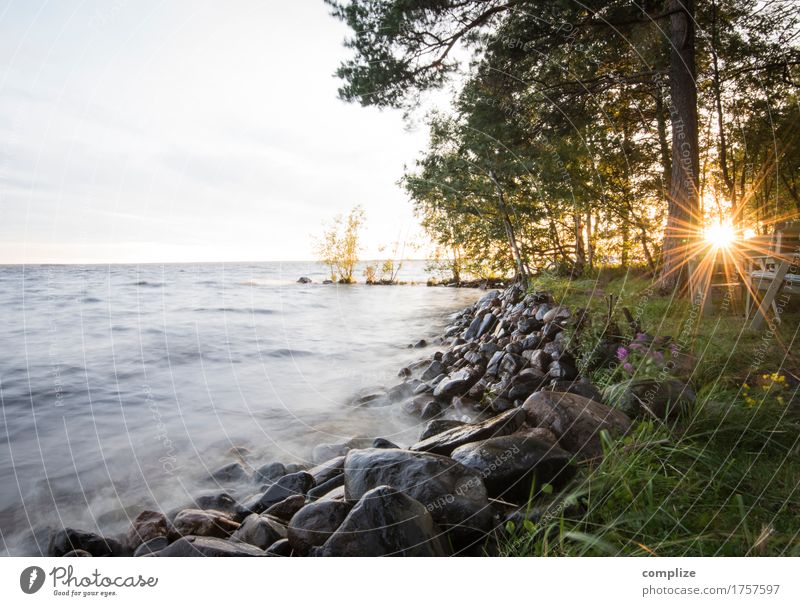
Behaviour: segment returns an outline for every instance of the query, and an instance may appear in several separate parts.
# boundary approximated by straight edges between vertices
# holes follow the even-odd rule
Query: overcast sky
[[[0,262],[115,262],[282,260],[313,258],[311,239],[324,219],[362,203],[367,213],[366,256],[374,256],[378,246],[416,229],[409,201],[395,183],[425,144],[424,128],[408,133],[399,112],[347,105],[336,98],[337,81],[332,74],[347,51],[341,46],[347,29],[328,15],[322,0],[183,1],[119,0],[78,1],[0,0]]]

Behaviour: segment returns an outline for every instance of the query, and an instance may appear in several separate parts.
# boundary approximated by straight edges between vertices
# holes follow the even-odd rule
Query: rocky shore
[[[142,511],[123,536],[109,537],[69,528],[51,534],[49,556],[407,556],[494,555],[508,521],[526,520],[537,514],[536,503],[552,498],[584,468],[602,458],[605,436],[615,439],[628,432],[637,416],[668,414],[673,404],[689,393],[673,383],[627,385],[631,395],[626,413],[604,404],[602,392],[581,375],[568,336],[583,320],[583,312],[555,305],[548,293],[528,294],[514,285],[503,291],[489,291],[473,305],[451,316],[443,337],[433,344],[417,343],[420,350],[434,352],[401,370],[396,386],[360,396],[353,406],[396,406],[425,423],[416,444],[397,445],[381,437],[356,437],[339,444],[319,444],[313,451],[309,465],[270,462],[254,465],[243,459],[217,470],[211,477],[217,483],[251,487],[200,496],[183,508],[170,512]]]

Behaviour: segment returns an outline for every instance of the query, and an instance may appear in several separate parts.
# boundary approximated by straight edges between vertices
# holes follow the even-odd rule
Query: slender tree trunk
[[[578,275],[582,274],[585,266],[585,249],[583,236],[582,221],[580,213],[577,212],[573,214],[575,246],[575,265],[574,270]]]
[[[670,109],[672,129],[672,169],[668,207],[668,217],[663,249],[663,264],[660,282],[661,293],[670,293],[685,285],[687,277],[686,262],[689,246],[696,237],[696,227],[699,205],[698,189],[699,177],[698,123],[697,114],[697,92],[695,78],[695,58],[694,11],[693,0],[668,0],[668,7],[671,12],[670,43]]]
[[[712,0],[712,55],[713,77],[713,89],[717,116],[719,161],[722,175],[727,191],[731,205],[731,215],[736,225],[742,223],[738,213],[735,181],[728,168],[727,145],[723,116],[721,93],[721,82],[719,68],[717,48],[718,42],[718,34],[717,17],[718,13],[716,0]]]

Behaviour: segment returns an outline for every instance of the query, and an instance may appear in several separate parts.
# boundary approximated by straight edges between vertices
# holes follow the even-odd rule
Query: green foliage
[[[348,216],[337,215],[324,230],[322,236],[317,240],[315,248],[320,261],[329,267],[331,281],[349,284],[354,282],[354,271],[358,262],[360,229],[362,228],[365,218],[364,211],[359,205],[350,210]]]

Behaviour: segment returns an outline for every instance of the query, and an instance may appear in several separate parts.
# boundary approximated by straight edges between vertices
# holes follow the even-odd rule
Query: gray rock
[[[126,537],[126,543],[129,549],[133,550],[143,543],[157,537],[166,536],[170,534],[170,525],[166,517],[163,513],[147,510],[143,511],[134,519]]]
[[[240,528],[233,533],[232,538],[247,544],[255,546],[261,549],[266,549],[275,542],[287,536],[287,530],[285,524],[277,518],[264,514],[252,514],[245,519]]]
[[[374,439],[371,446],[373,448],[399,448],[399,446],[388,440],[384,438],[379,437]]]
[[[344,476],[342,472],[340,474],[332,477],[322,484],[316,486],[308,491],[308,498],[313,500],[318,499],[333,490],[343,485],[344,481]]]
[[[438,401],[434,400],[426,404],[422,410],[420,416],[422,420],[428,420],[436,418],[442,414],[442,407]]]
[[[534,427],[543,427],[552,431],[558,439],[559,446],[583,459],[596,457],[603,454],[599,436],[601,430],[606,430],[613,436],[622,435],[630,429],[631,421],[624,413],[594,401],[575,394],[556,392],[540,391],[530,396],[523,405],[523,409],[527,415],[527,425]]]
[[[424,505],[400,491],[388,486],[380,486],[365,493],[343,521],[338,529],[324,544],[321,550],[322,556],[443,556],[448,554],[440,533],[431,515]]]
[[[492,437],[514,433],[521,427],[525,420],[525,412],[520,409],[512,409],[482,422],[462,425],[425,439],[412,446],[411,450],[429,452],[442,455],[448,455],[457,447],[468,443],[483,440]]]
[[[420,377],[422,381],[428,381],[433,379],[437,376],[446,372],[444,365],[440,361],[434,360],[430,364],[425,370]]]
[[[134,557],[141,557],[150,554],[155,554],[168,546],[169,542],[166,536],[156,536],[144,542],[137,548],[133,554]]]
[[[497,317],[490,313],[484,315],[481,322],[476,334],[474,338],[479,338],[485,334],[489,333],[495,326],[497,322]]]
[[[476,316],[471,322],[468,327],[464,333],[464,339],[468,341],[474,340],[481,325],[482,321],[482,316]]]
[[[181,538],[155,554],[159,557],[243,557],[266,556],[264,551],[246,543],[232,542],[217,538],[194,536],[187,536]]]
[[[555,445],[555,438],[548,430],[539,428],[464,445],[456,449],[451,455],[453,459],[478,472],[484,480],[489,496],[515,502],[527,502],[530,495],[535,495],[545,482],[559,488],[574,476],[575,468],[570,463],[572,455]]]
[[[345,456],[341,455],[319,464],[308,470],[308,473],[311,474],[314,479],[316,485],[320,485],[332,478],[343,473]]]
[[[287,537],[291,546],[298,555],[307,555],[313,547],[320,546],[325,543],[341,524],[351,510],[352,504],[347,502],[331,500],[324,500],[308,504],[299,511],[292,519],[289,525]]]
[[[568,381],[552,381],[551,385],[542,386],[543,391],[565,392],[572,393],[594,400],[600,403],[604,403],[602,394],[592,383],[585,379],[581,379]]]
[[[212,510],[222,512],[235,521],[239,522],[251,512],[240,504],[229,493],[222,493],[214,493],[201,495],[195,498],[192,509]]]
[[[260,513],[275,504],[293,495],[305,495],[315,484],[313,476],[305,471],[300,471],[282,477],[274,484],[268,488],[258,501],[257,508],[261,510],[254,513]]]
[[[455,396],[465,394],[476,381],[479,377],[474,375],[468,370],[464,369],[450,374],[439,382],[434,389],[433,395],[438,399],[447,401]]]
[[[548,374],[552,379],[559,380],[572,380],[577,378],[578,374],[576,367],[571,361],[567,360],[562,357],[562,358],[551,363],[548,369]]]
[[[48,550],[48,557],[60,557],[74,550],[83,550],[96,557],[125,555],[127,551],[121,543],[113,538],[103,537],[95,533],[69,528],[65,528],[51,535]]]
[[[287,473],[285,466],[279,462],[272,462],[260,466],[256,471],[254,475],[254,479],[259,482],[270,482],[278,479]]]
[[[292,549],[289,543],[288,539],[280,539],[267,548],[266,553],[269,555],[284,557],[290,557],[292,554]]]
[[[270,516],[279,520],[288,522],[294,514],[306,504],[306,497],[302,495],[293,495],[269,507],[264,513],[265,516]]]
[[[480,475],[447,457],[427,453],[402,450],[367,449],[350,451],[347,456],[345,464],[345,498],[350,501],[361,499],[368,491],[383,485],[393,486],[426,506],[437,523],[444,530],[452,530],[451,537],[455,543],[472,540],[490,528],[492,515],[488,505],[486,490]]]
[[[453,428],[465,425],[464,422],[456,420],[440,419],[428,421],[419,438],[420,441],[442,433]]]
[[[297,283],[304,284],[308,284],[312,283],[312,280],[310,278],[303,276],[297,280]]]
[[[233,462],[218,469],[211,474],[211,479],[216,482],[221,482],[225,483],[230,482],[237,482],[251,479],[250,475],[246,469],[239,462]]]
[[[552,360],[550,355],[543,349],[536,349],[534,350],[526,350],[522,353],[522,357],[528,361],[531,366],[541,371],[546,371]]]
[[[239,528],[239,524],[222,512],[212,510],[190,509],[184,509],[178,513],[173,522],[174,531],[179,535],[183,536],[194,535],[208,537],[226,538]]]

